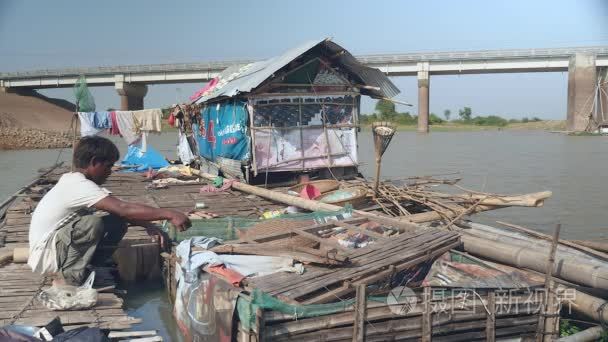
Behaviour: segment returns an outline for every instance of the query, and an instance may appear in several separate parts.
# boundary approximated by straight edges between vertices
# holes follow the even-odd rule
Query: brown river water
[[[538,131],[478,131],[474,132],[433,132],[427,135],[421,135],[414,132],[400,132],[395,136],[383,158],[382,176],[389,178],[401,178],[415,176],[459,173],[448,177],[462,177],[461,185],[475,190],[505,194],[518,194],[549,190],[554,193],[541,208],[508,208],[476,215],[473,220],[491,225],[500,220],[547,232],[551,232],[556,223],[562,223],[562,237],[573,239],[597,239],[608,238],[608,150],[608,137],[586,136],[569,136]],[[0,151],[0,199],[4,199],[35,177],[38,168],[52,165],[58,157],[59,150],[27,150],[23,151]],[[146,326],[157,327],[168,340],[176,340],[177,336],[170,315],[170,308],[160,288],[146,291],[130,291],[139,294],[126,301],[130,314],[143,318]],[[373,142],[369,131],[363,131],[359,137],[359,156],[362,164],[360,170],[367,177],[373,176],[374,168]],[[176,134],[166,133],[159,136],[152,136],[149,143],[169,158],[175,159]],[[71,149],[64,149],[59,160],[69,160]],[[123,141],[115,140],[122,153],[127,149]]]

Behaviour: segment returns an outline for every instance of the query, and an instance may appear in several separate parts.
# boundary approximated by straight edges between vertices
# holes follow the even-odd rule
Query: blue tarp
[[[147,150],[145,153],[141,151],[141,147],[136,145],[129,145],[127,152],[125,156],[121,162],[122,165],[129,166],[135,166],[127,171],[144,171],[150,168],[157,169],[164,167],[169,166],[169,164],[163,156],[156,150],[149,146],[148,145]]]
[[[237,160],[245,160],[249,159],[249,138],[247,135],[247,119],[246,102],[239,100],[229,100],[218,104],[212,104],[205,107],[201,112],[201,128],[196,124],[193,125],[193,131],[198,143],[200,155],[209,160],[214,161],[219,157]]]

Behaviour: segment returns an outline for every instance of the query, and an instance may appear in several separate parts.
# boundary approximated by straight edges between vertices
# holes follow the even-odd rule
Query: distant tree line
[[[502,127],[512,123],[522,123],[542,121],[540,118],[536,117],[529,118],[525,117],[520,120],[516,119],[512,119],[508,120],[497,115],[479,116],[474,116],[473,111],[470,107],[464,107],[458,111],[458,119],[450,120],[452,112],[448,109],[444,110],[443,115],[446,119],[443,119],[434,113],[429,114],[429,125],[442,124],[448,122],[473,125],[486,126],[497,126]],[[374,113],[370,114],[362,114],[360,118],[361,124],[370,124],[375,121],[381,120],[386,121],[390,121],[402,125],[416,125],[419,117],[408,112],[397,112],[394,103],[386,100],[379,100],[376,104]]]

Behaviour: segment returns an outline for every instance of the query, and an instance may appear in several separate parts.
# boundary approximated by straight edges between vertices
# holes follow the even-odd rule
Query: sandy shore
[[[55,148],[72,147],[72,134],[68,132],[47,131],[31,128],[0,127],[0,150],[31,149],[42,149]]]

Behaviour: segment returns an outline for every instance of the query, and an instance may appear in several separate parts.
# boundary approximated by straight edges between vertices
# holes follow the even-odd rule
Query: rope
[[[71,121],[70,120],[70,125],[68,129],[70,131],[72,131],[73,128],[76,120],[76,115],[73,115]],[[54,164],[56,165],[58,162],[60,158],[65,147],[61,147],[59,151],[56,159]]]

